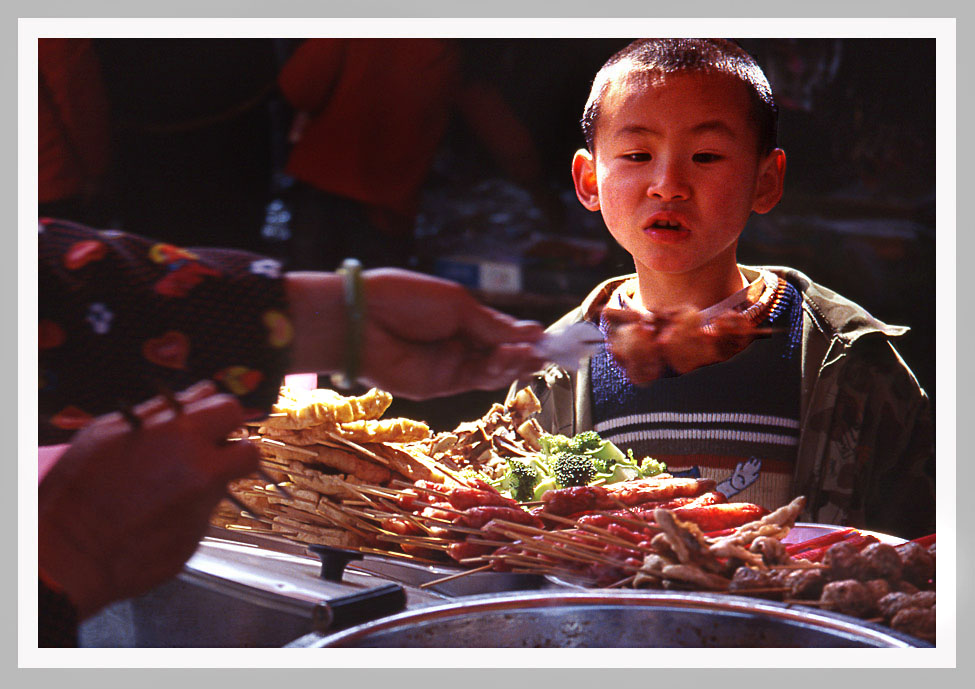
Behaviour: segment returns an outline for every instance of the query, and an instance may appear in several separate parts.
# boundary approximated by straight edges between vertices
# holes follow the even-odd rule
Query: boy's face
[[[579,150],[573,162],[573,175],[579,200],[590,210],[600,210],[611,235],[633,256],[638,272],[689,273],[697,277],[721,277],[722,271],[736,270],[736,245],[751,211],[768,212],[781,196],[785,159],[780,149],[764,157],[758,153],[757,136],[751,119],[746,88],[728,75],[688,72],[653,78],[631,76],[620,78],[610,85],[602,105],[596,129],[593,155]]]

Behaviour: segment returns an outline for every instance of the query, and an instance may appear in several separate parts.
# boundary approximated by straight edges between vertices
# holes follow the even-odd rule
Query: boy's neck
[[[637,286],[634,297],[638,305],[652,312],[661,311],[690,306],[698,310],[703,310],[721,301],[747,286],[748,282],[736,264],[717,280],[713,275],[692,273],[670,274],[648,270],[637,264]]]

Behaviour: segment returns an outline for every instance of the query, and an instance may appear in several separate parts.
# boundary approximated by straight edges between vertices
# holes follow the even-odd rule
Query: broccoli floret
[[[585,431],[574,436],[568,443],[568,450],[575,454],[581,454],[595,452],[601,449],[603,442],[602,438],[594,431]]]
[[[556,456],[553,466],[553,473],[557,482],[561,487],[578,486],[586,485],[595,478],[596,471],[592,461],[588,456],[562,453]]]
[[[667,468],[666,464],[650,457],[645,457],[640,464],[640,471],[641,477],[647,478],[666,472]]]
[[[535,486],[541,478],[537,469],[528,463],[515,459],[508,459],[508,470],[504,477],[503,486],[516,501],[528,501],[533,499]]]
[[[611,462],[607,457],[593,456],[592,455],[591,460],[597,473],[604,474],[611,472],[613,469],[613,465],[616,462]]]
[[[546,434],[539,437],[539,443],[546,455],[553,456],[563,452],[569,451],[570,439],[564,435],[552,434]]]

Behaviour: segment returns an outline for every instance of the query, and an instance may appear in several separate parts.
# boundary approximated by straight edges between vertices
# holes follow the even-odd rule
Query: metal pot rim
[[[380,632],[402,628],[435,620],[502,610],[517,610],[582,606],[634,606],[648,608],[672,608],[758,615],[766,618],[813,626],[821,629],[854,636],[883,646],[896,647],[931,647],[928,643],[884,626],[837,613],[774,601],[720,593],[659,591],[621,591],[604,589],[599,591],[539,592],[520,592],[470,597],[447,604],[424,607],[372,621],[323,638],[317,647],[344,645]]]

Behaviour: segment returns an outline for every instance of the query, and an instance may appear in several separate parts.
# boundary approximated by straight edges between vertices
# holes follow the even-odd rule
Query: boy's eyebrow
[[[696,125],[690,130],[694,133],[704,133],[713,132],[727,136],[731,138],[736,138],[736,132],[726,122],[719,120],[707,120]]]

